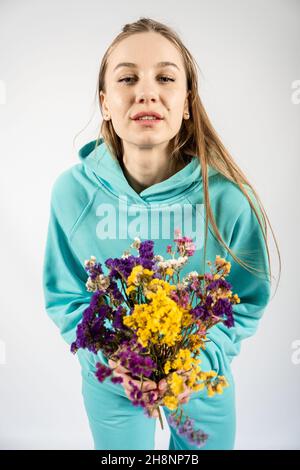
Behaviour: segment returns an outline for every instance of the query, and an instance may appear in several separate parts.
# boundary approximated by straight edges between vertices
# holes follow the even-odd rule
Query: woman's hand
[[[189,371],[182,370],[178,370],[176,374],[182,375],[184,380],[184,391],[179,395],[178,396],[178,400],[179,404],[183,404],[188,402],[192,393],[192,391],[186,384],[187,379],[188,381],[189,375]],[[165,378],[159,381],[158,385],[159,397],[163,396],[167,387],[167,382]]]
[[[152,392],[154,402],[159,401],[164,394],[167,387],[167,383],[165,379],[160,380],[158,384],[155,382],[150,380],[146,380],[142,382],[138,380],[134,380],[131,376],[129,370],[122,366],[117,364],[114,360],[109,359],[108,364],[113,370],[113,375],[124,378],[122,384],[129,399],[132,400],[130,393],[132,391],[132,387],[129,383],[131,380],[143,393],[143,399],[147,404],[149,401],[149,393]],[[184,390],[178,397],[179,404],[188,403],[192,390],[186,385],[186,381],[189,376],[189,371],[180,370],[176,372],[184,377]],[[158,411],[154,409],[151,414],[152,417],[158,417]]]
[[[149,394],[151,391],[154,395],[153,399],[156,401],[159,395],[156,382],[148,380],[142,382],[138,380],[134,380],[130,374],[129,370],[122,366],[117,364],[114,360],[109,359],[108,362],[109,366],[113,369],[113,375],[124,378],[122,384],[125,390],[127,397],[132,401],[130,394],[132,390],[132,386],[129,383],[131,380],[135,386],[139,388],[143,393],[142,397],[146,404],[149,403]],[[151,414],[152,417],[158,417],[158,411],[154,410]]]

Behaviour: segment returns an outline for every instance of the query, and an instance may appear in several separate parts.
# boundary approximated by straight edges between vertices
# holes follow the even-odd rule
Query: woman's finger
[[[158,418],[159,416],[158,410],[156,408],[151,411],[150,412],[150,416],[153,417]]]
[[[179,395],[178,396],[178,400],[181,401],[181,400],[186,398],[186,397],[190,396],[190,392],[189,391],[185,391],[183,392]]]
[[[156,401],[157,397],[157,385],[155,382],[151,381],[144,381],[143,383],[140,381],[135,380],[129,375],[122,373],[114,372],[114,375],[118,377],[122,377],[124,379],[123,380],[122,384],[127,393],[130,394],[131,393],[133,389],[133,385],[137,387],[138,389],[142,391],[143,395],[143,397],[145,400],[150,392],[154,393],[154,398]]]
[[[118,363],[110,359],[109,359],[108,363],[111,368],[113,369],[113,373],[118,372],[116,373],[125,374],[129,374],[129,370],[122,366]]]
[[[190,376],[191,370],[178,370],[177,373],[182,376],[185,380]]]
[[[119,365],[114,369],[113,373],[125,374],[130,375],[130,371],[122,366],[120,365]]]
[[[188,387],[185,384],[184,389],[184,391],[180,394],[178,395],[178,399],[180,403],[185,403],[190,400],[189,399],[192,392],[192,390]]]
[[[142,400],[147,404],[145,405],[150,404],[150,393],[152,394],[152,399],[151,401],[156,401],[158,397],[158,396],[157,392],[150,391],[150,392],[142,392]],[[134,400],[133,399],[131,395],[133,389],[132,385],[127,382],[124,385],[125,392],[127,396],[130,400]]]
[[[132,381],[134,385],[144,392],[157,389],[157,385],[156,382],[149,380],[144,380],[143,382],[132,378],[129,370],[120,365],[119,364],[116,368],[117,363],[115,361],[109,360],[109,365],[114,368],[113,373],[115,376],[119,376],[123,377],[123,379],[127,378]]]
[[[152,395],[152,402],[158,400],[157,383],[150,380],[139,381],[132,378],[129,371],[125,368],[119,365],[114,361],[110,359],[109,362],[109,366],[113,368],[113,375],[117,377],[122,377],[123,379],[122,385],[128,398],[132,401],[131,393],[133,389],[132,384],[142,391],[142,400],[144,400],[147,406],[150,402],[150,392]],[[155,409],[151,415],[153,417],[158,417],[158,411]]]
[[[165,391],[165,390],[167,387],[167,383],[166,379],[161,379],[159,382],[158,386],[159,390],[164,391]]]
[[[144,380],[143,382],[139,380],[132,379],[130,376],[129,379],[137,388],[143,392],[147,392],[157,390],[157,386],[156,382],[148,380]]]
[[[108,359],[108,365],[113,368],[116,367],[117,363],[118,362],[113,361],[112,359]]]

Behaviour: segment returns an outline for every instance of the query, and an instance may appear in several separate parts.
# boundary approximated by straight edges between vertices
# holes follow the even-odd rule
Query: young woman
[[[235,327],[229,328],[220,323],[209,330],[207,347],[202,353],[202,369],[224,374],[229,382],[222,395],[208,397],[206,391],[191,393],[186,387],[181,399],[186,414],[195,420],[195,428],[202,428],[209,436],[205,449],[234,449],[236,424],[234,381],[231,370],[231,361],[239,353],[242,340],[254,334],[260,319],[270,299],[271,274],[265,211],[254,189],[222,144],[209,120],[198,94],[197,72],[193,58],[176,33],[166,26],[148,18],[142,18],[137,22],[126,25],[105,53],[100,68],[97,93],[104,118],[98,138],[82,147],[79,152],[80,162],[58,176],[52,188],[49,226],[44,265],[45,310],[58,327],[64,340],[70,345],[76,339],[76,328],[92,296],[86,289],[87,274],[83,263],[93,255],[103,264],[108,257],[120,257],[136,237],[155,240],[155,253],[166,257],[166,246],[173,243],[175,229],[180,227],[183,235],[194,237],[196,252],[181,273],[208,271],[207,260],[213,261],[218,254],[231,262],[231,272],[227,278],[240,298],[240,303],[234,306]],[[114,372],[124,377],[124,384],[114,384],[109,380],[99,384],[94,374],[98,360],[108,365],[107,358],[100,352],[96,355],[80,348],[77,353],[81,366],[83,399],[96,449],[154,449],[154,435],[156,420],[146,417],[142,408],[133,406],[130,400],[127,370],[120,367]],[[171,427],[170,449],[193,449],[197,448]],[[149,381],[148,385],[158,397],[164,384],[157,384]],[[170,410],[164,408],[165,416],[169,420]],[[145,398],[149,391],[143,388]]]

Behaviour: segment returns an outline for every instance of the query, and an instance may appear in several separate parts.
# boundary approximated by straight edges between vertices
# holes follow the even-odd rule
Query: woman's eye
[[[164,78],[168,80],[169,81],[170,81],[174,82],[175,80],[169,77],[165,76],[161,76],[160,78]]]
[[[119,80],[119,82],[129,83],[131,83],[125,80],[130,80],[134,78],[135,77],[124,77],[124,78]],[[170,81],[174,82],[175,80],[169,77],[165,76],[162,76],[158,78],[160,78],[166,79],[168,80],[163,83],[168,83],[166,82]]]

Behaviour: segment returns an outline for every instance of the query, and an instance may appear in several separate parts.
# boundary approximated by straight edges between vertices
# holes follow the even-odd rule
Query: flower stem
[[[161,426],[162,431],[164,429],[163,425],[163,421],[162,419],[160,407],[158,405],[158,410],[159,418]]]

